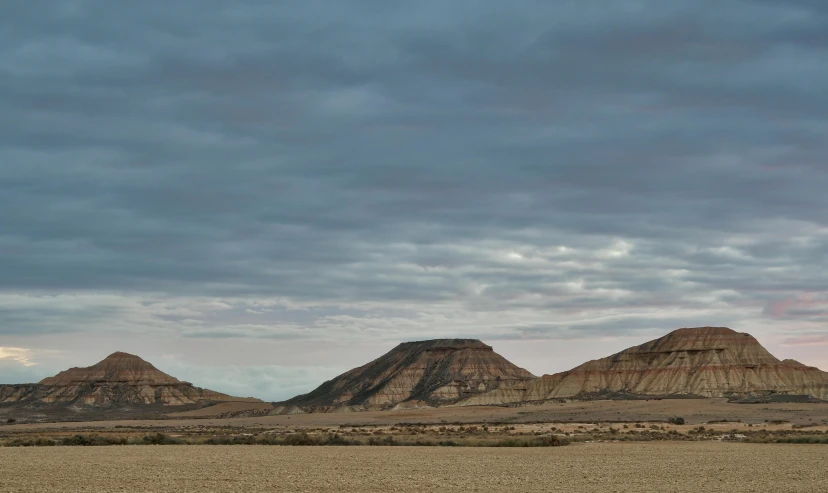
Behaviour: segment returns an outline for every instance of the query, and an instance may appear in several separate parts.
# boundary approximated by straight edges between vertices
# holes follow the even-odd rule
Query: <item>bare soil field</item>
[[[79,491],[110,492],[251,492],[270,491],[313,492],[364,491],[368,492],[475,491],[570,492],[783,492],[828,491],[828,478],[823,467],[828,461],[828,447],[803,445],[766,445],[713,442],[661,442],[657,443],[593,443],[554,448],[510,449],[471,448],[367,447],[162,446],[0,448],[0,491],[20,493]]]
[[[793,403],[737,404],[722,398],[705,399],[613,400],[554,402],[516,407],[483,406],[426,408],[392,411],[372,411],[364,412],[300,414],[277,416],[244,416],[244,411],[266,413],[270,404],[225,403],[192,411],[178,412],[166,416],[174,419],[205,418],[238,420],[238,424],[251,423],[262,423],[262,418],[273,424],[288,424],[297,423],[301,426],[327,426],[345,423],[372,425],[387,425],[401,422],[420,423],[456,422],[479,423],[484,421],[523,422],[604,421],[626,422],[643,421],[665,421],[671,417],[680,416],[685,418],[688,424],[702,424],[710,421],[737,420],[757,424],[767,421],[784,420],[796,424],[828,423],[828,403]],[[235,414],[240,417],[228,417]]]
[[[46,429],[69,429],[77,427],[88,429],[102,429],[127,426],[167,428],[186,426],[227,426],[237,428],[281,427],[304,428],[345,425],[368,426],[388,426],[400,423],[433,424],[454,423],[501,423],[520,424],[543,423],[581,423],[612,422],[616,423],[665,422],[675,416],[683,417],[688,425],[699,425],[717,421],[740,422],[745,425],[779,421],[801,426],[828,425],[828,404],[804,403],[740,404],[729,403],[726,399],[665,399],[644,401],[577,401],[516,407],[503,407],[487,406],[427,408],[414,410],[303,414],[270,416],[266,414],[273,406],[263,403],[226,403],[191,411],[168,414],[162,419],[109,419],[101,421],[86,420],[82,422],[29,422],[22,420],[10,425],[0,424],[0,432]],[[3,416],[14,417],[11,412]]]

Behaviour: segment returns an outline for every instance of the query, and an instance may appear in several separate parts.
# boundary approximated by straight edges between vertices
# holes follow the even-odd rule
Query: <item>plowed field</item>
[[[5,492],[208,492],[322,492],[345,491],[376,492],[462,491],[567,492],[785,492],[828,491],[828,445],[778,445],[707,442],[661,442],[657,443],[595,443],[553,448],[339,447],[211,446],[145,446],[0,448],[0,491]]]

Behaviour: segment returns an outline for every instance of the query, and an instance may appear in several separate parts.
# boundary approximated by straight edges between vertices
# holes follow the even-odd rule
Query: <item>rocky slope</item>
[[[722,327],[681,328],[660,338],[604,358],[587,362],[569,371],[543,377],[521,386],[504,386],[494,391],[471,397],[462,401],[462,405],[501,404],[564,398],[588,398],[593,395],[730,397],[735,399],[748,397],[780,395],[808,395],[820,399],[828,399],[828,373],[792,360],[781,361],[772,355],[751,335]]]
[[[490,392],[504,385],[517,386],[537,377],[514,365],[493,351],[492,347],[473,339],[440,339],[434,340],[402,343],[391,351],[364,366],[349,371],[323,384],[312,392],[291,399],[280,406],[281,412],[364,410],[368,408],[408,408],[429,405],[441,405],[453,403],[474,395]]]
[[[194,386],[190,383],[181,381],[156,369],[153,365],[134,355],[116,352],[91,367],[70,369],[43,380],[38,384],[0,385],[0,404],[24,404],[29,406],[106,407],[125,405],[143,405],[158,404],[170,406],[215,402],[236,401],[261,402],[257,399],[235,397]]]

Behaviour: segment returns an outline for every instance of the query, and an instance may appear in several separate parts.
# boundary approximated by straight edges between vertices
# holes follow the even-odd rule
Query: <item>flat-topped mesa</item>
[[[187,384],[157,369],[150,363],[135,355],[122,352],[115,352],[93,366],[82,368],[72,368],[41,381],[40,385],[64,385],[85,382],[103,384],[109,384],[120,383],[130,385],[176,385]]]
[[[419,347],[428,352],[447,352],[467,350],[468,351],[484,351],[493,352],[493,348],[477,339],[436,339],[432,340],[403,342],[394,350],[408,351],[417,350]]]
[[[662,337],[604,358],[587,362],[569,371],[543,377],[529,383],[525,390],[515,390],[505,387],[486,395],[474,396],[460,403],[465,405],[535,401],[563,398],[586,398],[590,396],[622,394],[627,395],[656,396],[687,395],[705,397],[730,397],[735,398],[766,395],[808,395],[818,399],[828,399],[828,373],[791,360],[781,361],[768,352],[753,336],[724,327],[680,328]]]
[[[234,401],[261,402],[257,399],[235,397],[194,386],[188,382],[181,381],[159,370],[138,356],[117,351],[93,366],[82,368],[72,368],[34,384],[23,386],[1,386],[0,391],[0,404],[11,404],[20,403],[31,406],[109,407],[158,404],[163,405],[188,405],[213,402]]]
[[[498,354],[489,346],[476,339],[436,339],[402,343],[381,357],[363,366],[349,371],[325,383],[310,393],[298,396],[285,402],[285,409],[300,408],[313,411],[327,411],[343,408],[374,408],[385,409],[400,405],[430,405],[434,406],[451,404],[471,395],[491,391],[506,383],[524,382],[535,378],[531,373],[514,365]]]
[[[634,360],[649,366],[668,366],[675,363],[673,355],[679,359],[690,358],[691,366],[713,365],[724,366],[730,365],[743,366],[775,365],[781,362],[772,355],[750,334],[737,332],[725,327],[678,328],[662,337],[633,348],[629,348],[608,358],[614,362]],[[593,363],[606,366],[607,357],[603,359],[585,363],[584,367]]]

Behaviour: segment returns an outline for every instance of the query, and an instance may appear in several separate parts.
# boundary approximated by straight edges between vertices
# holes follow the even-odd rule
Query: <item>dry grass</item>
[[[558,448],[507,449],[473,448],[275,447],[192,446],[188,447],[96,447],[0,448],[0,489],[4,492],[111,491],[156,492],[234,491],[252,493],[263,491],[361,491],[372,492],[458,491],[675,492],[783,492],[828,491],[828,476],[824,474],[824,464],[828,462],[828,447],[804,445],[762,445],[707,442],[585,444]]]
[[[757,404],[749,405],[728,403],[726,399],[667,399],[647,401],[602,401],[550,403],[515,408],[482,406],[476,407],[453,407],[399,411],[381,411],[280,416],[248,416],[227,418],[231,414],[260,413],[267,412],[271,404],[227,403],[188,412],[168,414],[171,419],[90,421],[91,417],[83,417],[82,427],[104,429],[119,426],[146,426],[162,428],[199,425],[205,426],[258,427],[277,427],[281,426],[301,428],[336,426],[343,424],[362,426],[393,425],[400,422],[426,424],[502,422],[513,424],[553,423],[642,422],[665,423],[671,418],[679,416],[685,419],[688,427],[727,420],[727,427],[768,424],[775,422],[786,423],[780,427],[812,425],[828,426],[828,404]],[[21,418],[12,424],[0,424],[0,431],[43,429],[60,429],[68,426],[77,427],[80,423],[53,423]],[[5,417],[20,418],[7,409]]]
[[[341,425],[333,427],[302,428],[294,427],[260,427],[198,426],[188,425],[167,427],[121,426],[106,429],[87,427],[82,423],[66,425],[60,430],[46,428],[0,429],[0,446],[16,447],[41,446],[154,445],[158,444],[187,445],[340,445],[506,447],[545,447],[587,442],[650,441],[732,441],[758,443],[828,444],[828,431],[825,426],[793,426],[789,423],[753,425],[737,422],[722,422],[698,426],[663,423],[599,423],[463,424],[428,425],[402,424],[391,426],[359,426]]]

